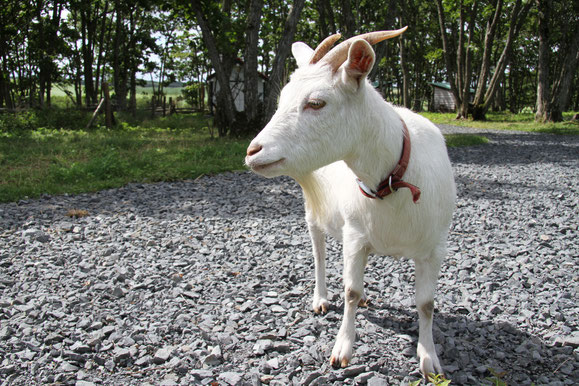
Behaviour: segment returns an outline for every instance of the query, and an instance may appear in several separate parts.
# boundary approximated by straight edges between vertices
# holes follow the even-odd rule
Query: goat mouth
[[[276,161],[268,163],[262,164],[253,165],[252,164],[251,169],[256,172],[259,173],[266,171],[266,170],[276,166],[281,165],[284,161],[285,163],[285,158],[283,158]]]

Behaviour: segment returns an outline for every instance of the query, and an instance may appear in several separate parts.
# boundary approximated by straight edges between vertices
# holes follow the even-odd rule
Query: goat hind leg
[[[315,285],[312,303],[312,307],[315,313],[327,313],[329,306],[326,282],[326,257],[325,234],[315,225],[309,223],[308,227],[312,243],[313,249],[315,272]]]
[[[439,374],[443,373],[434,345],[432,330],[434,306],[434,296],[442,258],[444,255],[445,248],[437,248],[427,259],[421,260],[415,260],[416,278],[416,305],[418,310],[419,320],[419,338],[417,351],[420,361],[420,371],[427,380],[430,373]]]

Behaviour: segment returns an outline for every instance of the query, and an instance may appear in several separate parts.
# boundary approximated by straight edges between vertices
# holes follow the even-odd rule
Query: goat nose
[[[247,150],[247,156],[252,156],[258,153],[262,150],[262,146],[260,145],[250,145]]]

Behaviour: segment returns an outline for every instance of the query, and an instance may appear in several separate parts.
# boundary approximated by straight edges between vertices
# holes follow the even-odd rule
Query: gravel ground
[[[0,205],[0,379],[5,384],[106,384],[117,385],[230,384],[401,384],[419,378],[416,355],[417,319],[413,297],[413,266],[407,261],[371,255],[366,277],[366,292],[372,303],[357,313],[358,336],[352,366],[333,371],[327,362],[343,309],[340,246],[334,240],[329,242],[328,282],[333,304],[327,316],[314,315],[309,308],[313,287],[313,266],[299,185],[287,178],[269,180],[247,173],[231,173],[176,183],[138,184],[91,194],[49,197]],[[578,231],[579,137],[485,130],[490,144],[449,150],[457,181],[459,198],[438,289],[434,333],[440,360],[453,384],[490,384],[491,369],[509,384],[576,384],[579,379]],[[84,217],[69,217],[70,210],[87,211]],[[446,133],[469,130],[444,126]]]

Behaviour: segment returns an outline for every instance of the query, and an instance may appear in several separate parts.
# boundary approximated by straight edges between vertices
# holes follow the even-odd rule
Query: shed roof
[[[430,84],[435,87],[438,87],[447,90],[451,91],[450,83],[448,82],[431,82]],[[475,93],[476,91],[475,89],[471,88],[470,89],[470,93]]]

